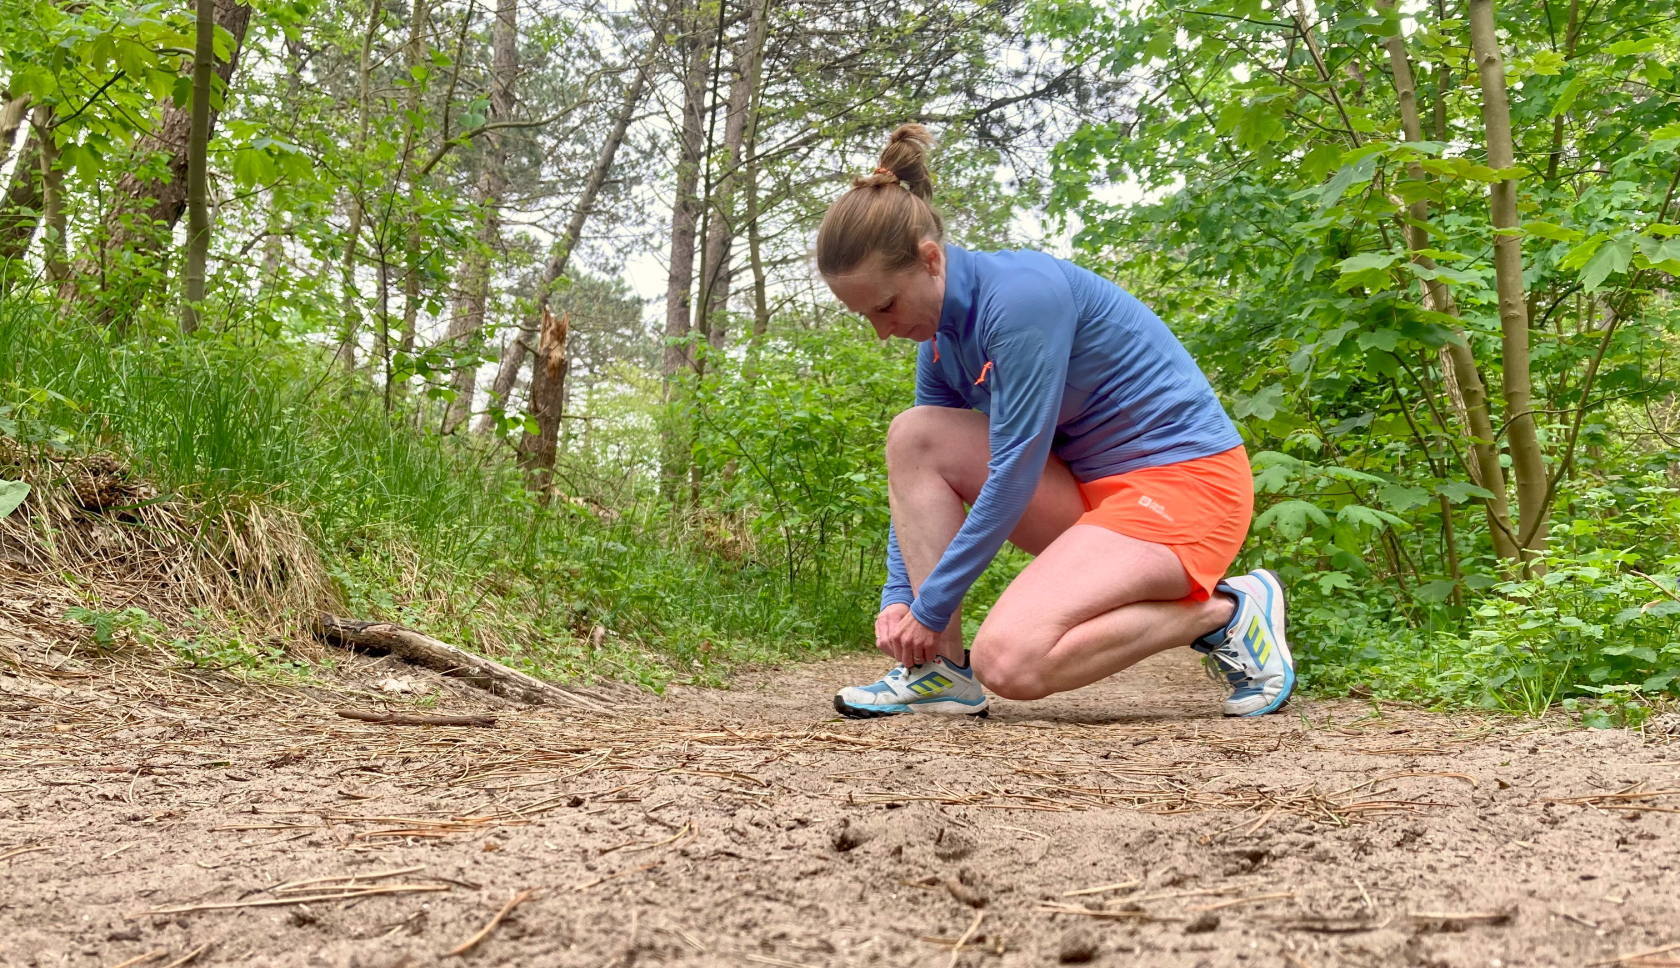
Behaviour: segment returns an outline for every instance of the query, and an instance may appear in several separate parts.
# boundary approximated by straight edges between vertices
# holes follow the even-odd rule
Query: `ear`
[[[943,244],[931,239],[924,239],[918,246],[920,261],[929,274],[937,276],[943,274],[945,256]]]

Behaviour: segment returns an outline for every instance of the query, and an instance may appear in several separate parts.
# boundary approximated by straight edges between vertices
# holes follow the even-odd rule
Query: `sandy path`
[[[502,708],[496,729],[371,726],[332,716],[345,697],[152,689],[98,671],[45,676],[37,665],[0,663],[0,964],[89,966],[198,964],[391,966],[428,964],[481,929],[514,893],[536,891],[461,962],[530,965],[1006,966],[1075,963],[1164,966],[1583,965],[1680,942],[1680,795],[1636,797],[1642,791],[1680,792],[1680,746],[1634,734],[1440,715],[1354,702],[1302,702],[1263,722],[1218,719],[1217,692],[1184,652],[1072,696],[1032,704],[998,702],[991,721],[836,722],[827,704],[836,683],[875,676],[880,664],[860,658],[764,673],[727,692],[681,691],[616,722],[590,722]],[[485,709],[482,700],[448,692],[441,706]],[[283,902],[169,914],[160,909],[249,902]],[[374,886],[400,891],[293,903]],[[1069,897],[1066,892],[1136,881],[1139,886]],[[1547,802],[1588,796],[1603,806]]]

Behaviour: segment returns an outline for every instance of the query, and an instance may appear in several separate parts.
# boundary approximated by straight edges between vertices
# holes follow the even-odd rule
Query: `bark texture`
[[[706,324],[706,339],[712,349],[722,351],[727,343],[728,306],[733,278],[732,261],[734,241],[740,230],[743,217],[737,210],[737,199],[743,179],[742,159],[754,94],[757,86],[757,66],[764,39],[765,10],[763,2],[755,2],[750,11],[745,39],[735,49],[732,59],[733,79],[727,105],[724,140],[724,169],[711,202],[710,218],[702,263],[700,298]]]
[[[685,69],[672,218],[662,369],[668,411],[662,435],[661,481],[664,494],[674,500],[680,482],[689,472],[690,433],[679,405],[684,381],[694,372],[695,356],[690,338],[693,328],[694,261],[702,199],[696,196],[704,150],[703,131],[708,69],[714,38],[711,18],[702,10],[693,8],[685,12],[682,48]]]
[[[187,200],[188,223],[183,302],[181,308],[180,325],[183,332],[190,333],[199,327],[198,308],[205,296],[207,262],[211,231],[208,203],[208,150],[214,45],[216,0],[196,0],[195,50],[193,62],[187,152]]]
[[[155,265],[188,204],[188,141],[191,130],[191,105],[185,108],[165,105],[150,133],[140,139],[134,151],[137,157],[164,155],[165,175],[155,179],[136,169],[123,173],[117,180],[112,195],[113,202],[103,218],[101,256],[98,261],[84,260],[78,265],[78,276],[98,278],[98,289],[107,294],[106,306],[124,302],[124,293],[135,286],[152,286]],[[252,13],[251,6],[237,2],[218,5],[214,22],[233,37],[228,60],[215,63],[212,72],[226,91],[235,73]],[[212,136],[218,112],[209,99],[206,137]],[[126,293],[129,300],[138,303],[140,292]]]
[[[1471,443],[1466,465],[1476,484],[1492,492],[1494,497],[1484,501],[1494,546],[1499,556],[1514,560],[1517,556],[1515,537],[1509,518],[1508,498],[1486,397],[1486,391],[1462,326],[1455,327],[1460,341],[1442,348],[1442,364],[1456,390],[1455,406],[1460,407],[1465,433]],[[1408,141],[1424,141],[1414,79],[1403,36],[1394,35],[1384,39],[1395,84],[1404,135]],[[1427,200],[1419,199],[1409,206],[1410,221],[1404,226],[1408,245],[1414,253],[1430,247],[1428,231],[1429,207]],[[1428,304],[1433,310],[1457,317],[1459,313],[1449,287],[1436,278],[1424,283]],[[1418,252],[1412,261],[1428,270],[1437,268],[1433,258]],[[1420,182],[1428,177],[1421,164],[1413,161],[1408,174]],[[1385,9],[1392,8],[1392,0],[1378,4]]]
[[[1503,392],[1508,445],[1515,479],[1519,511],[1518,543],[1525,570],[1540,569],[1547,540],[1547,481],[1533,413],[1528,315],[1522,273],[1521,235],[1500,233],[1499,229],[1518,228],[1517,178],[1509,178],[1490,184],[1490,216],[1495,230],[1494,258],[1502,334]],[[1502,56],[1498,43],[1493,0],[1470,0],[1468,5],[1473,55],[1479,71],[1489,167],[1499,171],[1515,166],[1510,110]]]
[[[483,214],[477,245],[469,254],[462,271],[461,291],[446,334],[451,349],[458,353],[473,349],[483,328],[490,280],[490,254],[501,245],[500,203],[506,188],[506,140],[501,131],[486,132],[483,148],[484,160],[479,183],[479,205]],[[498,0],[492,35],[492,80],[489,121],[494,122],[512,119],[514,105],[514,86],[518,71],[517,48],[518,0]],[[471,413],[477,384],[478,366],[474,363],[457,366],[451,383],[456,394],[444,421],[444,433],[452,433],[466,422]]]
[[[19,155],[4,197],[0,202],[0,275],[14,278],[19,269],[9,264],[20,260],[25,253],[39,223],[42,203],[42,190],[40,157],[41,147],[37,133],[31,128]]]
[[[392,655],[404,661],[460,679],[505,698],[529,704],[577,707],[599,713],[611,712],[603,704],[405,627],[391,623],[365,622],[323,614],[317,617],[316,632],[325,641],[366,652]]]
[[[542,502],[546,504],[550,496],[564,400],[564,379],[567,366],[566,347],[570,318],[565,315],[557,317],[545,304],[540,337],[532,369],[529,409],[538,426],[538,433],[525,433],[520,442],[521,464],[531,473],[532,489],[540,494]]]

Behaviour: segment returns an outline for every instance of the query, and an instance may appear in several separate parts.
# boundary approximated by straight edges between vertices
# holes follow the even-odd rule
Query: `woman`
[[[1069,263],[1035,252],[978,253],[946,244],[925,158],[932,141],[919,124],[894,131],[876,169],[831,205],[818,232],[817,268],[838,300],[870,321],[880,339],[896,336],[919,342],[915,406],[894,418],[886,441],[892,527],[888,537],[888,576],[876,625],[877,645],[900,664],[875,684],[841,689],[834,707],[851,718],[913,713],[986,715],[986,688],[1007,699],[1035,699],[1089,685],[1165,649],[1187,645],[1209,655],[1233,687],[1224,714],[1250,717],[1276,711],[1290,697],[1296,676],[1285,638],[1285,601],[1279,579],[1267,569],[1224,579],[1248,531],[1253,502],[1251,470],[1239,434],[1192,358],[1157,316],[1118,286]],[[960,600],[1007,539],[1036,557],[1000,597],[966,651],[961,637]]]

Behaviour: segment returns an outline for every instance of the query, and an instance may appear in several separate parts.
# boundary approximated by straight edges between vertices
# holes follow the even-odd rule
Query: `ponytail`
[[[873,173],[853,179],[852,187],[830,206],[819,228],[816,248],[818,272],[826,276],[844,275],[874,257],[884,271],[898,271],[917,262],[922,241],[944,242],[944,221],[931,203],[933,183],[926,160],[934,142],[923,125],[910,123],[893,131]]]

